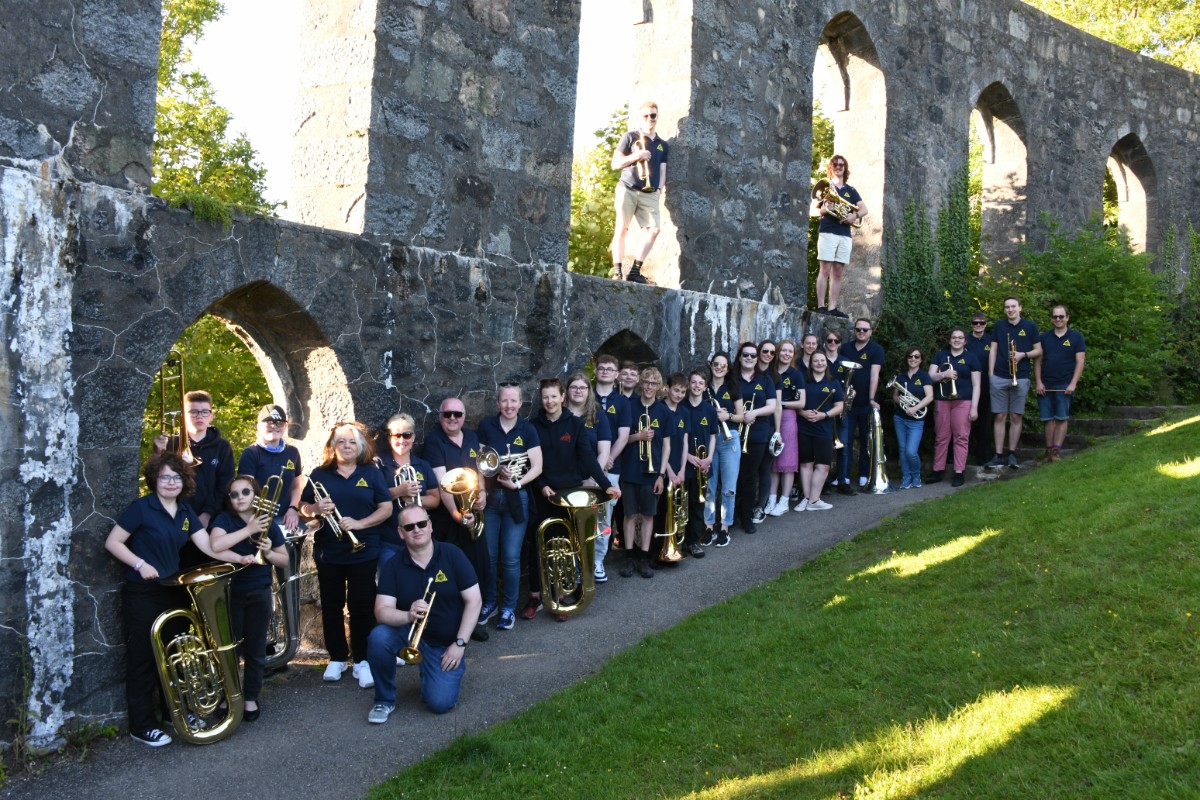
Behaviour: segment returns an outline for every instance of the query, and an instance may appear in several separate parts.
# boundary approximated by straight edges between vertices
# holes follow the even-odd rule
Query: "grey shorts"
[[[1002,378],[992,375],[989,381],[991,408],[993,414],[1017,414],[1022,416],[1025,412],[1026,400],[1030,387],[1030,378],[1018,378],[1018,385],[1013,388],[1011,378]]]

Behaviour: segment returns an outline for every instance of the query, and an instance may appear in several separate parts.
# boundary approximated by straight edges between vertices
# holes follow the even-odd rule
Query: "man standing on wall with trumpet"
[[[858,227],[867,214],[867,208],[858,191],[847,183],[851,171],[844,156],[834,155],[827,165],[828,180],[819,181],[812,191],[820,218],[817,251],[819,270],[816,282],[816,292],[819,312],[847,319],[847,313],[838,309],[844,269],[849,262],[852,246],[852,226]],[[829,295],[828,307],[824,305],[827,286]]]
[[[621,138],[613,154],[612,169],[622,171],[615,193],[616,222],[611,248],[614,266],[614,278],[620,280],[622,276],[626,236],[631,222],[636,219],[639,226],[645,230],[645,237],[626,279],[636,283],[648,283],[640,271],[661,229],[660,216],[660,197],[666,186],[666,167],[669,147],[667,141],[655,133],[659,109],[654,101],[646,101],[638,108],[639,124],[638,130],[628,132]]]
[[[995,469],[1006,466],[1016,470],[1019,466],[1015,453],[1023,425],[1023,417],[1031,376],[1030,361],[1041,356],[1041,347],[1038,328],[1031,320],[1021,317],[1021,303],[1016,297],[1010,296],[1003,301],[1005,318],[994,323],[992,334],[994,341],[989,354],[989,370],[992,411],[995,415],[993,432],[996,455],[985,464],[986,468]],[[1006,445],[1005,431],[1006,423],[1008,428]]]
[[[420,666],[421,700],[430,711],[441,714],[450,711],[457,703],[466,666],[465,659],[468,638],[475,627],[483,603],[475,571],[460,549],[449,544],[433,541],[429,516],[420,505],[410,505],[400,511],[399,532],[406,549],[382,567],[375,604],[376,626],[369,635],[367,653],[375,680],[373,706],[368,715],[368,722],[376,724],[385,723],[396,705],[396,657],[414,637],[421,659],[405,659]],[[412,628],[427,617],[422,634],[418,638],[411,635]]]

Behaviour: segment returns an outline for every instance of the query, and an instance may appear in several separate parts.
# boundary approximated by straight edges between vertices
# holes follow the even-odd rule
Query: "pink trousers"
[[[953,439],[953,460],[955,472],[964,472],[966,466],[970,428],[970,400],[937,400],[935,419],[935,453],[932,467],[934,472],[943,472],[946,466],[949,446]]]

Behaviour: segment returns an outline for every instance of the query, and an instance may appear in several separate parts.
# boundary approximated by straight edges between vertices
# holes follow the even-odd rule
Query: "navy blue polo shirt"
[[[1012,378],[1009,366],[1009,342],[1011,341],[1014,352],[1028,353],[1039,343],[1040,337],[1037,325],[1027,318],[1021,318],[1016,325],[1010,324],[1006,318],[1000,320],[993,325],[992,335],[994,340],[993,347],[995,354],[995,366],[992,374],[1001,378]],[[1031,363],[1027,357],[1017,363],[1017,379],[1029,378],[1031,373]]]
[[[706,457],[711,457],[714,449],[710,440],[714,434],[719,435],[719,428],[716,411],[713,405],[706,400],[702,400],[694,406],[690,403],[690,395],[679,408],[686,418],[686,426],[689,437],[689,450],[692,455],[698,455],[697,447],[702,446],[706,449]],[[695,477],[695,467],[689,463],[687,467],[687,477]]]
[[[742,379],[739,375],[738,382],[741,396],[743,400],[743,410],[755,410],[763,408],[767,400],[776,400],[776,387],[770,376],[765,373],[756,373],[749,381]],[[763,443],[768,442],[774,432],[774,424],[773,419],[769,414],[755,418],[750,429],[748,438],[750,443]],[[751,408],[751,398],[753,398],[753,404]]]
[[[819,233],[830,233],[836,235],[848,237],[852,235],[851,227],[843,223],[838,219],[828,214],[822,213],[819,224]],[[833,187],[832,182],[830,187],[841,197],[856,207],[862,199],[858,191],[848,184],[844,184],[839,187]]]
[[[385,563],[380,572],[377,594],[396,598],[396,609],[408,611],[414,602],[424,596],[427,587],[436,593],[422,639],[435,647],[447,647],[457,639],[465,604],[460,593],[479,583],[476,574],[465,554],[456,546],[449,543],[433,541],[433,554],[428,564],[423,568],[416,564],[406,548]]]
[[[684,408],[687,400],[672,410],[667,403],[663,403],[673,418],[669,428],[671,445],[669,458],[671,467],[676,474],[680,473],[684,465],[684,439],[688,432],[688,415]]]
[[[866,407],[866,400],[870,398],[870,387],[871,367],[877,365],[882,367],[885,359],[883,347],[874,341],[868,341],[867,345],[859,351],[854,342],[847,342],[840,347],[839,354],[841,359],[855,362],[860,369],[853,370],[851,382],[856,394],[855,409]]]
[[[804,410],[818,410],[826,414],[839,403],[845,401],[841,382],[828,375],[824,380],[816,382],[807,379],[804,387],[805,395]],[[817,439],[830,440],[834,439],[834,420],[828,417],[814,423],[798,415],[797,424],[798,435]]]
[[[1041,367],[1042,382],[1047,388],[1058,389],[1066,389],[1074,375],[1077,354],[1086,352],[1086,344],[1083,334],[1069,327],[1064,336],[1060,337],[1052,330],[1042,335],[1041,340],[1043,351]]]
[[[167,512],[156,494],[151,493],[133,501],[118,518],[117,524],[131,535],[126,543],[129,550],[143,560],[155,567],[160,577],[148,582],[131,567],[126,568],[125,579],[132,583],[153,583],[176,574],[179,570],[179,553],[192,535],[204,530],[198,516],[186,501],[177,501],[177,509],[174,516]]]
[[[241,591],[270,586],[272,581],[272,567],[268,565],[250,565],[239,570],[233,577],[232,586],[233,591]],[[222,511],[211,524],[211,530],[219,529],[227,533],[233,533],[246,527],[246,523],[237,513],[230,511]],[[240,555],[253,555],[258,549],[253,540],[258,539],[257,535],[241,540],[228,549]],[[272,549],[284,545],[284,539],[280,526],[272,521],[268,531]]]
[[[615,442],[622,427],[627,428],[633,433],[632,411],[629,400],[620,394],[619,390],[614,386],[611,392],[606,397],[594,392],[596,399],[608,423],[611,436],[610,441]],[[613,465],[612,473],[618,475],[621,471],[621,458],[617,458]]]
[[[425,460],[434,468],[443,468],[447,471],[458,468],[476,469],[480,450],[479,438],[475,431],[462,429],[462,444],[459,445],[450,440],[442,429],[438,427],[431,431],[426,438],[422,453]]]
[[[907,371],[900,372],[895,377],[896,383],[906,389],[919,400],[924,399],[925,395],[925,390],[930,387],[934,386],[934,382],[928,372],[923,369],[918,369],[914,374],[910,376]],[[896,414],[900,415],[904,413],[898,410]]]
[[[415,471],[422,495],[438,487],[438,483],[432,468],[425,460],[412,455],[410,450],[409,464]],[[399,546],[403,544],[397,530],[401,506],[399,498],[393,498],[393,514],[381,531],[381,542]],[[395,477],[398,467],[394,454],[389,448],[380,452],[376,460],[389,487],[395,486]]]
[[[972,387],[971,372],[982,372],[982,368],[975,356],[970,350],[965,350],[957,356],[953,356],[949,349],[943,349],[935,355],[932,363],[942,372],[952,368],[957,374],[955,384],[959,400],[972,400]],[[943,400],[950,390],[950,381],[943,380],[935,385],[935,398]]]
[[[362,519],[374,513],[379,503],[392,501],[383,472],[373,463],[358,465],[349,477],[343,478],[335,467],[313,469],[303,492],[303,501],[310,504],[314,502],[313,483],[318,482],[322,484],[341,515],[355,519]],[[313,555],[315,562],[345,565],[361,563],[378,559],[381,538],[390,522],[390,517],[385,523],[353,532],[354,536],[366,546],[357,553],[353,553],[349,536],[336,537],[328,524],[323,525],[314,536]]]
[[[664,470],[662,462],[662,444],[670,438],[675,420],[675,416],[663,401],[655,401],[648,409],[640,399],[632,404],[635,422],[630,434],[636,433],[647,425],[656,433],[650,442],[654,472],[647,472],[647,464],[638,457],[644,443],[631,440],[622,454],[623,468],[621,473],[622,481],[634,484],[653,484]],[[649,419],[643,420],[643,413]]]
[[[668,142],[656,133],[653,138],[647,137],[646,149],[651,152],[651,160],[647,162],[649,170],[649,182],[652,188],[658,190],[661,173],[660,165],[667,163],[669,149]],[[637,176],[637,163],[624,167],[621,173],[620,183],[630,189],[641,190],[646,182],[641,180]],[[616,148],[622,155],[627,156],[631,154],[638,139],[642,134],[638,131],[628,131],[621,139]]]
[[[799,399],[799,392],[803,390],[805,382],[805,378],[803,373],[795,367],[789,367],[779,375],[776,387],[778,391],[782,392],[782,401],[793,401]]]
[[[302,464],[299,450],[294,446],[286,443],[280,453],[272,452],[257,442],[245,448],[241,454],[238,462],[237,473],[255,477],[260,486],[265,486],[268,479],[273,476],[282,476],[282,489],[280,493],[280,516],[285,512],[290,501],[293,481],[302,474]]]

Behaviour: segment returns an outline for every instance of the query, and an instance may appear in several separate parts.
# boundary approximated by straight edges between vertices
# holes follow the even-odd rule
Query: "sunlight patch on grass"
[[[1200,474],[1200,457],[1196,457],[1185,461],[1158,465],[1157,471],[1164,476],[1179,479],[1193,478]]]
[[[851,576],[849,580],[892,571],[897,577],[911,577],[931,567],[951,560],[968,552],[979,544],[999,534],[999,529],[985,528],[980,534],[973,536],[963,536],[941,545],[933,547],[916,554],[900,553],[895,554],[886,560]]]
[[[1182,420],[1167,424],[1161,425],[1147,432],[1146,436],[1152,436],[1167,433],[1195,423],[1200,422],[1200,415],[1196,415]]]
[[[763,795],[782,796],[789,787],[802,794],[805,783],[834,773],[848,772],[847,780],[854,779],[853,796],[857,800],[906,799],[946,778],[970,759],[980,757],[1005,745],[1022,730],[1065,703],[1076,693],[1072,687],[1041,686],[989,693],[945,718],[932,718],[913,724],[894,724],[873,737],[842,748],[820,751],[803,761],[778,771],[725,781],[709,789],[687,795],[705,800],[729,800]],[[848,796],[839,792],[827,796],[841,798]]]
[[[843,603],[848,599],[846,596],[840,594],[836,594],[822,606],[822,610],[827,610]]]

